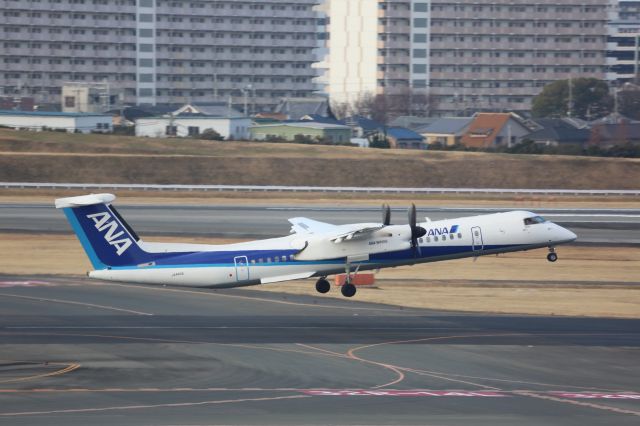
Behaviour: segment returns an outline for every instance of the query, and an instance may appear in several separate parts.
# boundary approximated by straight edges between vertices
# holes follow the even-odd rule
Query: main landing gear
[[[342,295],[349,298],[354,296],[356,293],[356,286],[349,281],[351,280],[347,280],[343,285],[341,288],[341,291]]]
[[[549,247],[549,252],[547,256],[547,260],[550,262],[555,262],[558,260],[558,256],[556,252],[554,247]]]
[[[316,283],[316,289],[319,293],[324,294],[328,293],[330,290],[330,284],[326,277],[321,277]]]

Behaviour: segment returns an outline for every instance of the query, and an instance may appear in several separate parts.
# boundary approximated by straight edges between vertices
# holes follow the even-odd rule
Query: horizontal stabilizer
[[[105,193],[103,194],[92,194],[80,196],[61,198],[55,200],[55,206],[57,209],[68,208],[73,208],[93,205],[100,204],[109,204],[115,200],[116,196],[112,194]]]

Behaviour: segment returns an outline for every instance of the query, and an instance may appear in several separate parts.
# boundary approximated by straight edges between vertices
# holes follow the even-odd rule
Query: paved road
[[[327,222],[339,224],[355,222],[377,222],[381,221],[379,209],[362,206],[348,208],[256,206],[141,206],[117,204],[118,209],[132,226],[142,237],[153,235],[196,235],[222,237],[263,238],[286,235],[290,228],[287,217],[304,216]],[[558,223],[568,227],[579,235],[579,242],[588,243],[640,244],[640,210],[590,210],[535,209],[541,214]],[[0,204],[0,231],[55,232],[69,232],[70,228],[61,212],[49,205],[13,204]],[[470,208],[466,209],[424,208],[419,209],[419,216],[427,216],[434,220],[446,218],[475,215],[511,209],[506,207],[502,209]],[[402,209],[393,209],[393,222],[406,223],[406,211]]]
[[[626,320],[466,314],[400,308],[310,296],[267,294],[250,290],[211,291],[94,283],[83,279],[0,276],[0,424],[95,425],[300,424],[533,425],[637,425],[640,419],[640,320]]]

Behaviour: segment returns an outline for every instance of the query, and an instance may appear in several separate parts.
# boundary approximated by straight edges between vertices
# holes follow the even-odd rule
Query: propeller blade
[[[416,212],[416,208],[415,204],[412,204],[412,206],[409,210],[409,224],[413,230],[414,227],[415,229],[416,223],[416,217],[417,213]]]
[[[409,215],[409,224],[411,231],[411,246],[413,250],[414,258],[421,254],[421,250],[418,239],[426,235],[427,231],[423,228],[417,225],[417,216],[416,207],[413,203],[408,213]]]
[[[383,217],[383,222],[382,222],[384,226],[390,226],[391,214],[390,206],[387,204],[383,204],[382,209],[383,209],[382,213]]]

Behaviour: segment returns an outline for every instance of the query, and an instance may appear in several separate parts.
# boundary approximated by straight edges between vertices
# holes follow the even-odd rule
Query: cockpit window
[[[547,220],[540,216],[534,216],[536,217],[525,218],[524,220],[524,224],[527,225],[531,225],[538,224],[546,222],[546,221]]]

